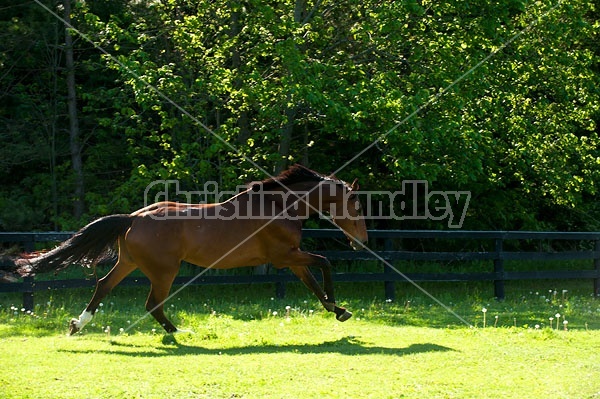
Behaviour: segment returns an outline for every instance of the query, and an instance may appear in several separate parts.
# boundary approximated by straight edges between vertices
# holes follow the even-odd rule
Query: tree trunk
[[[67,98],[69,122],[70,146],[72,165],[75,180],[73,204],[73,214],[75,218],[82,217],[84,210],[84,182],[82,158],[81,156],[82,148],[80,137],[77,108],[74,59],[73,52],[73,39],[69,30],[68,26],[65,26],[65,53],[67,89]],[[71,7],[70,0],[63,0],[65,21],[70,25],[70,19]]]
[[[291,93],[288,93],[287,100],[287,105],[285,111],[285,125],[282,127],[280,140],[278,148],[279,159],[275,167],[274,173],[277,174],[288,167],[290,151],[296,119],[298,109],[297,105],[293,104],[293,99]],[[301,24],[307,23],[306,17],[307,13],[307,4],[306,0],[296,0],[294,7],[294,22]],[[292,75],[293,71],[287,71]],[[302,51],[301,49],[297,49],[298,51]]]
[[[290,94],[288,94],[287,106],[285,110],[286,124],[282,127],[278,151],[280,157],[275,167],[274,174],[276,175],[287,168],[294,128],[296,115],[296,107],[291,104],[292,99]]]
[[[235,78],[233,82],[233,87],[235,90],[239,90],[243,87],[244,81],[242,77],[243,73],[241,70],[241,57],[238,45],[237,44],[232,48],[231,60],[232,68],[235,72]],[[245,110],[241,110],[237,122],[239,129],[237,140],[238,144],[245,144],[251,134],[249,124],[248,112]],[[233,1],[230,3],[231,13],[231,25],[230,36],[232,39],[239,35],[241,31],[240,19],[241,5],[238,1]],[[245,104],[240,104],[238,105],[242,106]]]

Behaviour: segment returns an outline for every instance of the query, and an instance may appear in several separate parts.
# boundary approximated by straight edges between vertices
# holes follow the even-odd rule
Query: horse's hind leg
[[[174,280],[179,270],[179,263],[168,266],[149,268],[148,263],[140,265],[140,269],[151,280],[151,289],[146,304],[146,309],[168,333],[173,333],[179,331],[174,325],[164,314],[164,304],[167,299]]]
[[[76,320],[75,318],[70,321],[69,330],[70,336],[81,330],[91,320],[103,298],[119,283],[136,268],[135,264],[124,260],[121,256],[113,268],[113,269],[97,282],[95,292],[92,298],[80,316]]]
[[[172,333],[177,332],[177,328],[173,324],[164,314],[164,303],[168,296],[172,282],[167,283],[163,282],[153,283],[146,304],[146,309],[168,333]]]

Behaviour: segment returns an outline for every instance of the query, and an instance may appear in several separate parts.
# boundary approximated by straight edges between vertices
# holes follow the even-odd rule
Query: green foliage
[[[335,170],[376,141],[380,140],[339,174],[347,180],[359,177],[365,190],[399,190],[403,179],[424,179],[436,190],[468,190],[473,193],[464,227],[480,229],[537,229],[596,230],[600,174],[600,143],[597,122],[600,118],[598,11],[592,2],[570,0],[556,5],[550,1],[442,2],[304,1],[262,2],[172,0],[167,2],[78,2],[72,13],[73,25],[107,53],[102,53],[81,37],[76,42],[79,119],[85,141],[83,153],[88,213],[81,222],[70,217],[73,181],[68,150],[65,77],[61,49],[63,26],[34,2],[1,9],[0,82],[5,89],[0,96],[0,166],[3,175],[0,197],[3,204],[19,203],[20,217],[10,216],[10,209],[0,212],[0,226],[8,230],[76,227],[94,216],[131,211],[143,204],[142,194],[149,183],[157,179],[179,179],[182,189],[199,190],[206,181],[217,181],[224,190],[253,179],[265,177],[261,169],[274,173],[291,162],[302,162],[323,173]],[[418,221],[384,227],[441,228],[436,222]]]

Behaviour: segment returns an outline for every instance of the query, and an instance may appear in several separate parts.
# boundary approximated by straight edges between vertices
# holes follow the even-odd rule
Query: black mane
[[[275,177],[266,179],[262,181],[249,183],[251,184],[247,185],[255,191],[262,190],[266,190],[281,189],[289,186],[295,184],[307,182],[318,182],[330,179],[327,177],[322,175],[299,164],[295,164]]]

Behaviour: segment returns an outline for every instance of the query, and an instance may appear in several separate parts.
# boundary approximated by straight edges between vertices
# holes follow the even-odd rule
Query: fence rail
[[[352,261],[375,260],[381,264],[381,273],[334,273],[333,280],[340,282],[383,282],[386,298],[393,299],[395,295],[395,283],[410,280],[417,282],[493,281],[495,295],[499,300],[505,297],[504,281],[511,280],[552,279],[591,279],[593,283],[593,292],[596,297],[600,296],[600,232],[532,232],[510,231],[458,231],[404,230],[370,230],[369,234],[370,240],[383,241],[383,249],[372,252],[344,250],[328,251],[314,251],[332,260],[348,260]],[[193,284],[197,285],[226,284],[275,283],[277,297],[285,296],[285,284],[297,280],[293,275],[285,273],[261,275],[209,275],[177,277],[175,284]],[[494,249],[485,251],[466,251],[426,252],[393,250],[396,242],[402,239],[479,240],[494,240]],[[425,273],[398,273],[394,266],[395,261],[490,261],[490,272],[454,273],[445,272]],[[23,308],[33,309],[34,292],[51,289],[79,288],[93,286],[95,281],[84,279],[52,280],[36,280],[30,277],[15,283],[0,283],[0,292],[23,292]],[[544,261],[591,260],[590,268],[586,270],[528,271],[504,271],[504,262],[513,260]],[[526,251],[504,251],[506,241],[576,241],[593,243],[590,249],[559,251],[548,250]],[[0,232],[0,243],[14,243],[22,246],[25,251],[34,251],[36,243],[63,241],[72,236],[71,232],[19,233]],[[342,232],[332,229],[304,229],[302,238],[325,239],[344,239]],[[139,277],[128,277],[120,285],[147,285],[149,280]]]

